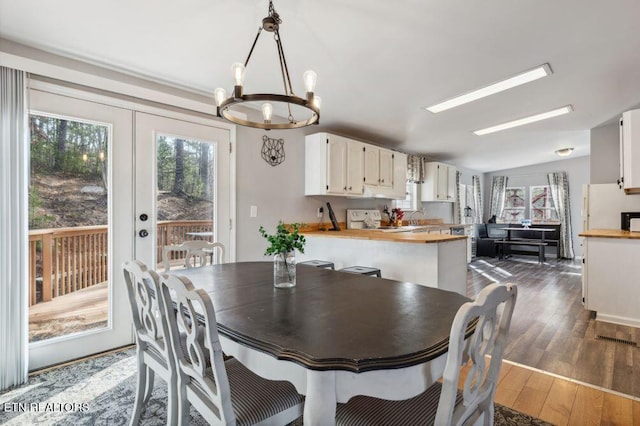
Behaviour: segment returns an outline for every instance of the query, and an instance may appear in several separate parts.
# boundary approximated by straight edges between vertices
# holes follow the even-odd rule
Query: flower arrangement
[[[398,226],[401,222],[404,215],[404,210],[403,212],[401,208],[393,208],[390,212],[387,207],[386,205],[384,208],[384,213],[388,215],[390,225],[394,226]]]
[[[304,246],[306,242],[304,236],[299,234],[299,230],[305,225],[301,223],[294,223],[288,226],[287,226],[280,220],[276,229],[276,233],[271,235],[267,233],[263,226],[260,226],[259,231],[262,236],[267,239],[270,244],[267,248],[264,254],[267,255],[284,255],[295,250],[296,249],[302,253],[304,253]]]
[[[296,276],[295,253],[296,249],[304,254],[304,246],[306,242],[304,236],[299,234],[299,230],[305,225],[300,223],[295,223],[290,225],[286,225],[281,221],[279,221],[275,234],[268,234],[262,225],[258,231],[270,244],[265,251],[265,255],[274,255],[274,286],[281,288],[295,287],[296,283]]]

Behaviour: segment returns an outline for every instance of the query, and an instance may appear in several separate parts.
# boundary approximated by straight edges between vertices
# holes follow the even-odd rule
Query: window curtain
[[[0,358],[0,391],[25,382],[28,375],[28,278],[27,274],[28,242],[27,224],[28,216],[27,190],[28,180],[28,141],[25,72],[0,66],[0,346],[3,352]]]
[[[419,156],[415,155],[407,155],[407,181],[415,183],[423,183],[425,179],[424,173],[424,157]]]
[[[454,223],[462,223],[461,210],[461,196],[460,185],[461,177],[462,173],[460,171],[456,171],[456,187],[455,185],[456,190],[454,206],[454,216],[453,214]]]
[[[473,203],[473,223],[483,223],[483,206],[481,186],[480,178],[477,174],[472,177]]]
[[[502,216],[504,208],[506,191],[507,183],[508,179],[507,176],[494,176],[492,181],[491,196],[491,203],[489,213],[489,219],[495,215],[497,220]]]
[[[561,225],[558,246],[558,258],[574,259],[574,252],[572,238],[572,230],[569,191],[569,184],[568,177],[566,172],[553,172],[547,174],[551,194],[558,217]]]

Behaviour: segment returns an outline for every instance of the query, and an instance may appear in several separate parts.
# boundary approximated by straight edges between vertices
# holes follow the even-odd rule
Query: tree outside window
[[[525,219],[525,187],[506,187],[504,210],[502,214],[501,221],[507,223],[519,223],[521,219]]]
[[[530,186],[530,205],[531,219],[534,221],[557,221],[558,218],[549,186]]]

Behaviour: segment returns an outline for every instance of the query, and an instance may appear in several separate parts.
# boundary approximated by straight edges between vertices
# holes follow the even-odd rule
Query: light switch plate
[[[250,217],[253,218],[257,217],[258,206],[250,206]]]

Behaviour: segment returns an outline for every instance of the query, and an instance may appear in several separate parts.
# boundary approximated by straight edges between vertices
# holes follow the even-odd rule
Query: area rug
[[[13,425],[128,425],[134,400],[136,376],[135,350],[130,348],[46,371],[32,376],[27,383],[19,387],[0,393],[0,424]],[[166,425],[166,385],[161,379],[157,379],[152,396],[142,416],[141,425]],[[511,426],[533,425],[540,426],[550,424],[496,404],[495,424]],[[204,425],[208,423],[193,409],[191,415],[191,425]],[[294,423],[302,425],[301,421]]]

